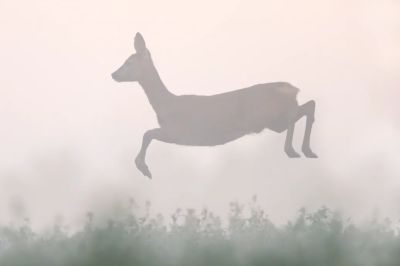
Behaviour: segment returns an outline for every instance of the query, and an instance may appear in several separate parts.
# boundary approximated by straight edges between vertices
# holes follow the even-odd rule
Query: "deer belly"
[[[221,127],[210,127],[205,125],[192,128],[188,128],[182,127],[176,128],[166,127],[168,128],[163,128],[168,136],[168,142],[177,144],[181,145],[202,146],[212,146],[221,145],[239,138],[245,134],[239,131]]]
[[[166,117],[163,124],[160,123],[161,127],[168,131],[168,133],[173,143],[184,145],[209,146],[221,145],[239,138],[246,135],[260,132],[267,128],[276,132],[281,132],[287,129],[289,118],[293,113],[297,107],[297,103],[295,99],[274,99],[274,101],[262,101],[259,99],[255,101],[243,104],[243,102],[227,105],[220,104],[218,108],[203,108],[198,112],[174,112],[173,115]]]
[[[258,133],[267,128],[277,132],[281,132],[287,128],[287,123],[279,120],[275,121],[257,120],[252,121],[250,117],[249,120],[245,120],[239,121],[235,120],[211,121],[195,123],[188,123],[172,126],[165,127],[164,129],[168,134],[170,142],[181,145],[204,146],[212,146],[221,145],[235,140],[249,134]]]

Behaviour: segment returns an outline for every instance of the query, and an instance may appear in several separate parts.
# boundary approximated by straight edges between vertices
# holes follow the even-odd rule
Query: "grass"
[[[168,218],[161,215],[152,216],[148,213],[138,218],[132,211],[117,219],[111,219],[104,226],[96,226],[96,216],[88,212],[86,222],[80,229],[73,233],[66,232],[63,226],[57,225],[49,232],[40,234],[33,232],[28,221],[24,226],[17,228],[2,226],[0,230],[0,266],[146,266],[150,265],[159,266],[204,266],[208,265],[223,266],[260,266],[264,265],[279,266],[318,266],[346,265],[351,266],[370,266],[400,265],[400,236],[389,221],[374,221],[360,229],[347,220],[343,220],[339,215],[324,207],[312,213],[302,208],[295,219],[282,226],[277,226],[273,224],[254,198],[248,207],[235,202],[230,204],[230,211],[227,218],[227,222],[224,226],[220,217],[205,209],[198,211],[192,209],[184,210],[179,209]]]

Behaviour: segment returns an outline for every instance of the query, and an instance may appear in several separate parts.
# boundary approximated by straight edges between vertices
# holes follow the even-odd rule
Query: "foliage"
[[[62,225],[55,225],[49,234],[40,234],[33,232],[29,225],[29,220],[20,228],[5,227],[0,228],[0,265],[5,266],[129,266],[165,265],[204,266],[208,265],[223,266],[257,266],[266,265],[281,266],[324,265],[328,266],[341,265],[357,266],[380,265],[400,265],[400,238],[388,220],[382,222],[374,221],[364,228],[357,228],[348,220],[344,221],[339,214],[334,213],[327,208],[321,208],[313,213],[301,208],[296,219],[282,226],[276,226],[270,221],[265,213],[257,204],[256,196],[248,206],[234,202],[230,204],[230,211],[225,227],[220,217],[205,208],[199,212],[192,209],[184,210],[178,209],[168,220],[160,214],[151,217],[148,210],[144,216],[135,216],[132,211],[117,219],[111,219],[103,226],[95,225],[96,219],[94,214],[88,213],[85,225],[77,232],[68,233]],[[150,204],[146,203],[146,208],[150,209]]]

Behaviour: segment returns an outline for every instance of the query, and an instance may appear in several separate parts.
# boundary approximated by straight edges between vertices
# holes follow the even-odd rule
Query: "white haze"
[[[285,222],[303,205],[312,209],[325,205],[356,218],[365,218],[374,211],[383,216],[399,217],[400,164],[400,108],[398,104],[400,84],[398,73],[400,69],[400,3],[394,0],[366,1],[357,0],[255,1],[126,1],[3,0],[0,4],[0,70],[0,155],[0,222],[10,222],[28,216],[35,227],[52,223],[55,216],[62,216],[71,223],[80,222],[86,211],[105,212],[117,209],[132,197],[140,204],[149,199],[156,211],[167,213],[178,207],[206,207],[224,214],[231,200],[247,201],[256,193],[261,204],[275,222]],[[153,180],[148,180],[134,167],[133,160],[139,150],[143,132],[157,126],[154,113],[138,84],[117,84],[109,76],[133,51],[133,36],[138,31],[142,33],[163,81],[171,91],[177,94],[214,94],[265,82],[287,81],[300,88],[299,102],[316,99],[317,111],[312,136],[312,146],[320,159],[288,159],[283,151],[284,135],[266,131],[258,135],[248,136],[224,146],[209,148],[176,146],[154,141],[150,146],[147,161],[153,173]],[[304,128],[303,122],[296,127],[294,148],[300,148]]]

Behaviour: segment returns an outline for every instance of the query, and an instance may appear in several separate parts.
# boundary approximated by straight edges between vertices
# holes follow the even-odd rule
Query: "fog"
[[[51,223],[60,216],[72,223],[79,223],[87,211],[112,212],[132,198],[140,205],[148,199],[156,212],[168,213],[179,207],[206,207],[223,213],[231,200],[248,201],[255,194],[274,222],[284,222],[303,206],[313,209],[325,205],[361,220],[373,213],[399,218],[400,163],[400,108],[398,104],[400,82],[398,76],[400,65],[400,3],[394,0],[306,1],[166,1],[13,1],[7,0],[0,3],[0,57],[0,119],[2,126],[0,133],[0,222],[6,223],[28,217],[38,227]],[[277,134],[267,130],[218,147],[185,147],[154,141],[149,147],[147,161],[153,172],[153,180],[146,179],[134,166],[134,159],[140,148],[143,132],[157,126],[156,117],[139,85],[134,83],[118,84],[109,76],[134,52],[133,39],[136,32],[141,32],[163,81],[172,93],[208,95],[237,89],[263,82],[286,81],[301,89],[298,99],[301,104],[313,98],[318,105],[311,141],[318,160],[290,159],[283,152],[285,134]],[[294,147],[300,150],[304,129],[304,120],[295,127]]]

